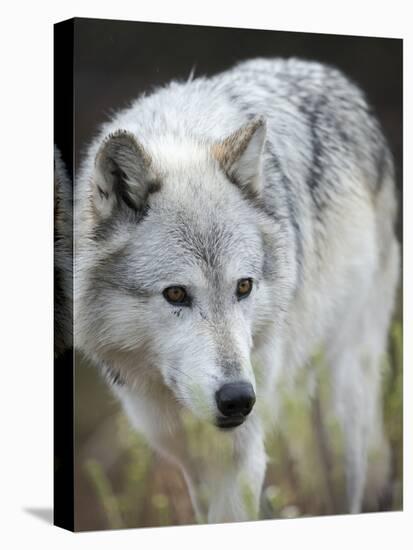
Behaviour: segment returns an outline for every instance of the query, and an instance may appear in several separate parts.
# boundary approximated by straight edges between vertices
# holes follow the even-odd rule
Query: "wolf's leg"
[[[369,491],[375,494],[376,502],[388,481],[388,445],[383,429],[381,388],[382,384],[381,368],[387,345],[387,336],[392,312],[398,276],[398,245],[394,239],[388,248],[386,258],[382,260],[379,271],[374,278],[366,300],[355,317],[342,328],[342,350],[333,360],[334,405],[343,431],[345,450],[345,465],[348,506],[351,513],[361,512],[367,479],[368,455],[373,452],[376,456],[376,468],[379,463],[379,479],[374,480],[374,487],[369,487]]]
[[[230,432],[221,432],[209,423],[200,422],[193,418],[194,425],[185,426],[179,410],[173,402],[168,405],[166,397],[161,402],[153,400],[147,395],[140,395],[139,399],[126,388],[121,388],[116,391],[123,404],[124,408],[136,430],[144,436],[152,447],[181,470],[187,484],[197,521],[201,523],[208,521],[214,522],[237,521],[257,518],[260,496],[265,470],[265,457],[263,436],[258,417],[253,413],[243,425]],[[168,419],[166,423],[161,422],[163,418]]]
[[[168,393],[160,394],[162,398],[147,393],[139,393],[127,387],[111,386],[114,392],[121,401],[123,408],[135,430],[142,435],[153,449],[170,462],[180,469],[185,479],[197,521],[204,522],[207,515],[207,510],[199,497],[200,474],[197,462],[189,451],[187,438],[180,414],[180,410],[177,406],[175,401],[171,400]]]
[[[360,363],[358,352],[350,349],[335,362],[334,399],[334,404],[336,412],[342,431],[344,442],[344,452],[347,498],[348,512],[353,513],[360,513],[365,486],[367,469],[367,434],[368,428],[366,414],[366,407],[368,407],[366,391],[366,384],[360,368]]]
[[[343,354],[341,358],[336,364],[335,388],[334,404],[343,435],[348,510],[352,513],[360,513],[366,488],[369,454],[375,455],[375,467],[379,473],[379,478],[374,481],[375,487],[369,487],[369,492],[374,495],[373,500],[377,500],[387,481],[388,473],[388,444],[383,430],[381,388],[381,366],[382,354],[372,355],[362,353],[356,348]]]
[[[236,435],[234,439],[234,453],[229,462],[218,467],[212,472],[208,472],[210,493],[208,519],[209,523],[241,521],[258,519],[260,498],[266,467],[266,458],[263,434],[258,421],[250,423],[242,433]]]
[[[179,466],[185,478],[198,523],[218,523],[258,519],[260,496],[265,473],[266,459],[263,435],[257,418],[249,418],[246,424],[229,433],[214,432],[209,438],[199,445],[195,456],[180,439],[181,433],[176,433],[173,440],[163,441],[162,452]]]
[[[258,519],[260,497],[265,471],[266,460],[263,436],[257,419],[250,418],[245,425],[230,433],[219,433],[214,427],[215,434],[211,433],[206,446],[201,442],[194,455],[194,449],[189,449],[186,440],[185,431],[176,431],[172,437],[165,437],[158,441],[157,447],[160,452],[180,468],[185,478],[197,521],[213,523]]]

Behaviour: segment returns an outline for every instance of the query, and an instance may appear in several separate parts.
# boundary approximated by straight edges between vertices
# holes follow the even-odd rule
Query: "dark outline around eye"
[[[171,305],[178,307],[187,307],[191,305],[191,299],[187,292],[187,291],[184,287],[177,285],[171,285],[171,286],[164,289],[162,293],[166,301]],[[185,295],[183,300],[181,301],[174,301],[169,299],[167,294],[168,293],[166,292],[171,289],[179,289],[183,291]]]
[[[251,278],[242,278],[237,281],[236,296],[238,301],[242,300],[250,296],[251,293],[253,288],[253,279]],[[239,294],[238,291],[239,284],[245,281],[249,281],[250,285],[250,289],[247,293],[243,294]]]

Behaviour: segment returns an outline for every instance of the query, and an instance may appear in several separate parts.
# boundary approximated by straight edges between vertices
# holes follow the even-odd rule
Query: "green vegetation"
[[[169,525],[191,523],[195,520],[183,478],[175,468],[155,455],[148,447],[144,440],[130,428],[124,416],[97,379],[96,372],[83,366],[78,384],[79,400],[77,418],[79,425],[77,444],[77,484],[78,528],[90,529]],[[344,512],[344,489],[342,461],[342,442],[337,423],[326,413],[331,405],[328,374],[321,352],[314,357],[312,366],[300,373],[299,388],[311,382],[311,372],[316,372],[318,380],[317,392],[309,399],[306,391],[290,393],[286,389],[282,396],[283,431],[274,431],[267,443],[269,462],[262,499],[260,518],[291,517],[338,513]],[[389,339],[389,351],[383,363],[384,389],[384,420],[391,450],[392,493],[386,503],[385,509],[399,510],[402,506],[402,484],[403,430],[402,417],[403,387],[402,320],[396,319],[393,323]],[[212,447],[221,451],[220,459],[224,464],[230,450],[222,437],[217,437],[215,428],[206,427],[201,430],[188,417],[184,417],[189,448],[194,459],[208,462]],[[86,399],[90,400],[91,393],[84,393],[89,383],[94,392],[99,385],[99,407],[110,401],[110,409],[104,425],[96,430],[95,420],[88,426],[81,425]],[[252,496],[246,483],[244,489],[246,507],[252,506]]]

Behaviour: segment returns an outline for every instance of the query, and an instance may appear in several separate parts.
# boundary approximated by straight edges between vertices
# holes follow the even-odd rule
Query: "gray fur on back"
[[[264,192],[262,206],[274,216],[287,216],[294,229],[297,258],[301,264],[304,251],[311,255],[315,250],[307,249],[302,242],[306,239],[300,220],[305,219],[307,232],[311,227],[315,235],[322,237],[322,211],[330,207],[335,197],[349,193],[358,193],[358,187],[365,184],[373,194],[380,189],[385,174],[393,171],[391,156],[378,122],[360,89],[333,67],[297,59],[254,59],[239,64],[232,69],[210,78],[201,77],[187,82],[173,82],[147,96],[143,96],[134,102],[131,107],[116,114],[113,121],[103,125],[102,136],[120,128],[133,132],[148,151],[154,150],[162,165],[162,148],[172,142],[184,149],[188,143],[201,146],[224,138],[257,115],[264,116],[267,123],[267,139],[263,157],[264,171]],[[81,173],[88,170],[91,165],[86,162]],[[92,149],[92,154],[96,154],[96,144]],[[317,239],[313,244],[317,249]]]

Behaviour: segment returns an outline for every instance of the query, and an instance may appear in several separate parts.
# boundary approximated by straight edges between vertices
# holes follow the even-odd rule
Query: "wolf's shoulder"
[[[255,58],[240,62],[231,69],[225,73],[221,73],[222,78],[230,86],[232,85],[249,93],[255,88],[273,97],[282,99],[292,104],[302,105],[306,103],[309,111],[320,99],[324,102],[332,104],[347,105],[364,110],[368,109],[368,102],[364,92],[357,83],[340,69],[332,65],[322,62],[292,57],[293,58]]]
[[[279,118],[283,113],[301,116],[317,111],[329,109],[333,118],[341,117],[344,121],[353,110],[368,112],[368,104],[362,90],[338,69],[323,63],[295,58],[254,58],[236,64],[212,76],[201,75],[184,80],[175,80],[138,97],[129,108],[117,113],[114,120],[116,125],[122,124],[126,127],[139,121],[141,131],[155,133],[167,129],[177,134],[196,134],[214,138],[233,131],[247,120],[257,114],[265,115],[269,120],[270,125],[273,117]]]

